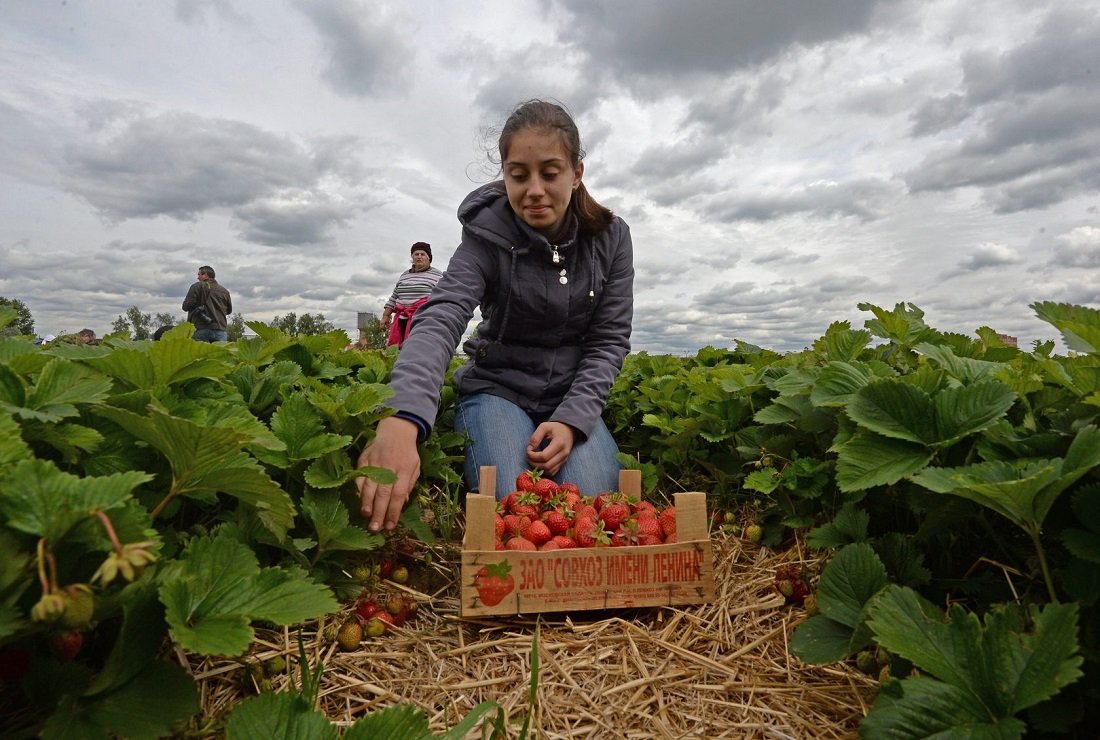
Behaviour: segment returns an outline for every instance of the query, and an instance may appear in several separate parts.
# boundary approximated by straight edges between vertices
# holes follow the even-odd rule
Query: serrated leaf
[[[810,548],[819,549],[840,547],[851,543],[863,541],[867,538],[867,530],[870,520],[870,515],[864,510],[850,505],[846,505],[840,509],[831,521],[810,531],[806,537],[806,543]]]
[[[23,407],[9,407],[14,414],[29,419],[35,419],[45,422],[58,422],[64,418],[77,415],[78,411],[75,404],[96,404],[104,401],[113,384],[110,378],[88,367],[59,358],[52,358],[43,368],[34,385],[28,389]]]
[[[1074,351],[1092,354],[1100,354],[1100,310],[1086,306],[1049,302],[1037,302],[1030,305],[1039,318],[1055,326],[1061,333],[1063,340],[1068,348]]]
[[[59,470],[52,464],[42,459],[21,460],[6,472],[0,500],[10,528],[57,543],[75,525],[100,511],[107,511],[124,506],[131,500],[133,488],[152,480],[152,476],[138,471],[131,471],[111,475],[82,478]]]
[[[0,474],[4,467],[32,457],[32,452],[20,434],[20,428],[10,413],[0,410]]]
[[[1078,431],[1064,459],[1021,461],[994,461],[956,468],[927,468],[912,477],[915,483],[938,493],[948,493],[970,499],[999,513],[1026,531],[1037,531],[1057,496],[1090,470],[1100,464],[1100,429],[1091,425]]]
[[[933,397],[936,425],[936,439],[929,440],[929,444],[945,446],[989,428],[1011,408],[1016,399],[1015,393],[1002,383],[995,381],[984,381],[965,386],[945,389]]]
[[[802,660],[811,664],[820,665],[838,662],[845,659],[849,656],[850,643],[853,633],[852,628],[819,614],[811,617],[796,628],[790,643],[791,652]]]
[[[159,661],[148,663],[128,682],[110,692],[98,695],[89,707],[84,701],[87,716],[106,731],[105,736],[153,740],[171,735],[175,727],[199,711],[198,691],[194,678],[180,666]]]
[[[1001,367],[1000,363],[957,356],[949,346],[927,343],[920,343],[914,346],[914,350],[932,359],[945,369],[950,376],[961,381],[966,385],[991,377],[994,372]]]
[[[862,723],[860,729],[861,738],[895,738],[899,740],[924,740],[928,738],[949,738],[961,740],[1013,740],[1021,737],[1027,725],[1016,719],[991,720],[966,692],[956,687],[921,676],[905,678],[893,687],[893,691],[883,691]]]
[[[170,573],[166,573],[160,589],[160,597],[166,608],[166,616],[174,639],[185,649],[204,654],[238,655],[247,650],[253,636],[251,621],[262,620],[281,625],[290,625],[336,611],[340,606],[329,589],[298,574],[276,568],[260,569],[253,550],[228,536],[194,539]]]
[[[986,614],[984,627],[976,615],[955,604],[946,615],[911,589],[894,586],[887,589],[870,605],[868,625],[880,645],[910,661],[923,671],[965,693],[983,716],[1007,718],[1055,694],[1062,687],[1080,677],[1081,656],[1075,655],[1077,604],[1047,604],[1040,610],[1032,608],[1033,634],[1022,632],[1023,622],[1010,607],[999,607]]]
[[[860,388],[845,407],[849,417],[859,425],[880,435],[923,445],[936,438],[935,421],[932,400],[925,391],[901,380],[884,379]]]
[[[822,370],[811,391],[810,399],[816,406],[845,406],[856,392],[871,382],[874,377],[872,369],[866,364],[835,361],[827,364]]]
[[[327,433],[318,414],[302,393],[295,393],[283,402],[272,418],[271,427],[276,436],[286,444],[286,456],[292,461],[316,459],[329,452],[345,449],[352,441],[350,436]]]
[[[284,740],[335,740],[340,736],[338,730],[320,710],[314,708],[297,694],[267,692],[241,701],[233,710],[226,724],[226,740],[270,740],[277,738]],[[398,738],[410,737],[406,735],[374,735],[375,738],[387,737]]]
[[[772,467],[769,467],[754,471],[745,477],[744,483],[744,487],[753,490],[768,494],[775,490],[779,485],[780,479],[776,469]]]
[[[225,493],[253,506],[264,525],[281,541],[293,523],[294,509],[289,495],[276,484],[256,461],[241,449],[243,435],[232,429],[217,427],[203,428],[188,420],[175,417],[151,406],[147,417],[120,409],[103,406],[96,411],[117,423],[133,435],[163,453],[171,466],[173,475],[172,490],[180,495],[200,495],[210,493]]]
[[[933,452],[924,446],[865,432],[858,432],[833,450],[838,453],[836,469],[836,479],[839,489],[846,492],[862,490],[876,486],[892,484],[926,466],[933,456]]]
[[[823,570],[818,587],[817,602],[820,614],[853,629],[861,622],[864,608],[868,601],[887,584],[886,570],[870,545],[866,543],[855,543],[840,549]]]
[[[1089,562],[1100,564],[1100,534],[1075,528],[1070,528],[1063,531],[1062,540],[1067,549],[1076,557]]]
[[[302,514],[312,522],[318,538],[318,547],[321,552],[340,550],[372,550],[381,546],[385,541],[384,536],[349,524],[349,513],[339,493],[334,491],[315,492],[306,490],[301,502]]]

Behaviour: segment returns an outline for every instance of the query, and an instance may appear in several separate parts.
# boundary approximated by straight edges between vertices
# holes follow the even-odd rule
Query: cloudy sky
[[[509,0],[480,2],[452,0],[0,0],[0,295],[25,301],[41,334],[92,328],[102,335],[129,306],[181,315],[180,303],[200,264],[211,264],[246,319],[268,321],[287,312],[320,314],[353,333],[359,311],[379,312],[415,240],[432,243],[436,266],[444,269],[460,235],[454,211],[466,192],[496,176],[485,153],[512,105],[533,96],[561,100],[575,113],[588,151],[585,178],[591,192],[632,226],[637,268],[634,349],[683,353],[745,341],[778,350],[801,350],[840,319],[860,328],[868,317],[856,304],[915,303],[934,328],[971,334],[984,324],[1019,337],[1021,348],[1058,335],[1027,307],[1034,300],[1100,305],[1100,0],[768,0]]]

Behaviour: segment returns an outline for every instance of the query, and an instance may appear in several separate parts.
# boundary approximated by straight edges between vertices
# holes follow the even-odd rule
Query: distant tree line
[[[110,333],[126,335],[135,340],[151,339],[158,328],[177,325],[186,321],[183,317],[174,316],[170,313],[145,313],[136,306],[132,306],[114,320]],[[321,313],[315,315],[308,313],[297,315],[294,311],[283,315],[276,315],[272,320],[265,323],[290,335],[321,335],[335,330],[335,326]],[[0,307],[7,306],[16,312],[16,320],[0,330],[0,336],[35,335],[34,321],[30,311],[23,301],[0,296]],[[380,349],[386,346],[386,333],[376,315],[368,314],[366,328],[360,328],[359,347]],[[229,317],[227,332],[229,341],[236,341],[245,335],[247,328],[242,314],[236,313]]]

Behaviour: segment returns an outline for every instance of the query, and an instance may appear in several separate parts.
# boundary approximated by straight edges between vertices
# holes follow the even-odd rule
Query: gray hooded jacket
[[[575,220],[568,239],[556,247],[564,262],[553,263],[553,250],[547,239],[526,225],[512,212],[502,183],[494,182],[473,191],[462,203],[457,214],[463,226],[462,240],[427,303],[417,311],[413,330],[403,346],[392,371],[391,386],[395,393],[389,404],[434,426],[443,381],[454,351],[478,305],[484,318],[463,348],[470,360],[455,373],[460,395],[485,392],[506,398],[531,413],[571,425],[584,440],[602,413],[611,386],[629,350],[633,308],[633,256],[629,227],[618,217],[598,236],[577,236]],[[558,280],[563,268],[568,282]]]

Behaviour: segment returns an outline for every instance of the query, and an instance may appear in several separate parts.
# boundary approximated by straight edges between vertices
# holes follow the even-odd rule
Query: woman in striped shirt
[[[381,320],[382,329],[389,331],[387,346],[401,346],[411,330],[413,315],[426,301],[443,274],[440,270],[431,267],[432,256],[430,244],[423,242],[415,242],[411,248],[412,267],[399,276],[393,293],[385,304]]]

